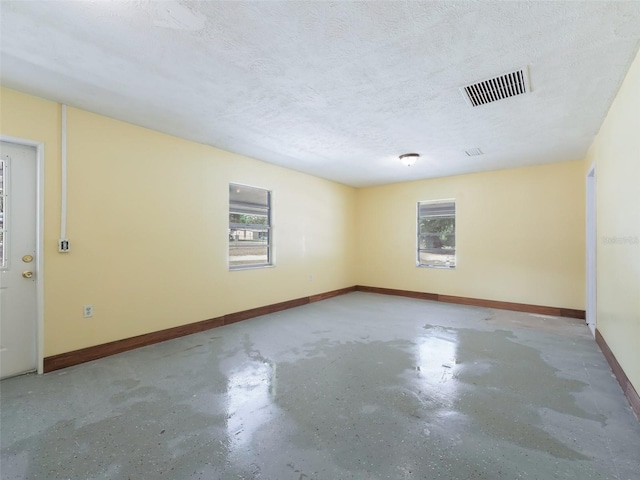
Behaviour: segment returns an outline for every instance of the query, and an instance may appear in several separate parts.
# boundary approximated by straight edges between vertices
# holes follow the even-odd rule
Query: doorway
[[[0,142],[0,325],[0,379],[34,371],[41,370],[40,326],[41,322],[41,295],[42,285],[40,279],[42,268],[40,232],[41,197],[40,193],[41,155],[41,146],[16,143],[4,140]]]
[[[597,292],[596,288],[597,264],[596,250],[597,242],[596,205],[596,169],[595,164],[590,168],[586,178],[586,276],[587,283],[586,288],[586,321],[593,335],[595,336],[597,311],[596,310],[596,296]]]

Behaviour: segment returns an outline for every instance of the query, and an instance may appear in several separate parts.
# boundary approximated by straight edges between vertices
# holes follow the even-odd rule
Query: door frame
[[[36,348],[37,374],[43,374],[44,348],[44,205],[44,142],[40,142],[27,139],[8,136],[0,134],[0,141],[7,143],[15,144],[32,147],[36,148],[36,262],[37,274],[35,275],[36,289],[36,310],[37,314],[36,323]]]
[[[597,208],[596,197],[597,191],[596,166],[594,161],[587,171],[586,180],[586,306],[586,321],[594,337],[597,326]]]

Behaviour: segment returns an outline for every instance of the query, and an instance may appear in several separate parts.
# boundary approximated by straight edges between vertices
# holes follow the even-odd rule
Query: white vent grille
[[[518,95],[530,92],[530,86],[527,68],[525,68],[496,77],[469,85],[460,88],[467,102],[470,106],[475,107]]]
[[[483,155],[483,153],[480,148],[474,148],[470,149],[465,151],[465,152],[467,156],[476,156]]]

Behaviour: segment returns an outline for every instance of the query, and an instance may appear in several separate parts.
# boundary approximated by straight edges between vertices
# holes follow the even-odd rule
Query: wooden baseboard
[[[304,305],[310,303],[309,297],[304,297],[292,300],[269,305],[230,314],[224,316],[224,325],[228,325],[234,323],[259,316],[277,312],[288,309]]]
[[[60,354],[44,358],[43,372],[46,373],[63,368],[95,360],[134,349],[199,332],[224,325],[224,316],[197,322],[124,339]]]
[[[404,290],[400,290],[367,286],[357,285],[356,288],[357,291],[380,294],[400,296],[419,299],[426,300],[438,301],[438,294],[419,292]]]
[[[633,386],[613,353],[598,329],[596,329],[595,335],[595,339],[609,365],[629,402],[632,409],[638,420],[640,421],[640,396]]]
[[[44,373],[72,366],[157,343],[173,339],[259,316],[281,311],[355,291],[356,287],[345,288],[301,298],[229,314],[223,316],[171,328],[111,342],[44,358]]]
[[[358,285],[247,310],[228,314],[223,316],[145,334],[48,357],[44,358],[44,369],[45,373],[94,360],[149,345],[173,339],[225,325],[323,300],[355,291],[392,295],[428,300],[483,307],[503,309],[540,314],[578,318],[585,319],[585,311],[577,310],[497,301],[393,289],[365,286]]]
[[[569,309],[565,308],[534,305],[473,298],[463,297],[421,292],[374,287],[358,285],[355,289],[358,291],[400,296],[428,300],[482,307],[489,308],[493,308],[524,312],[554,316],[559,316],[582,319],[586,319],[586,314],[584,310]]]
[[[356,286],[351,286],[353,287],[349,287],[320,294],[310,296],[309,299],[310,303],[328,299],[336,296],[341,295],[348,293],[355,292],[356,290]]]

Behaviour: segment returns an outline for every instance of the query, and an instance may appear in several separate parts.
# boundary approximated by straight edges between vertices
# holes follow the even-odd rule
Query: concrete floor
[[[453,305],[358,292],[197,334],[41,376],[29,375],[1,382],[1,479],[330,479],[640,479],[640,426],[583,321]]]

